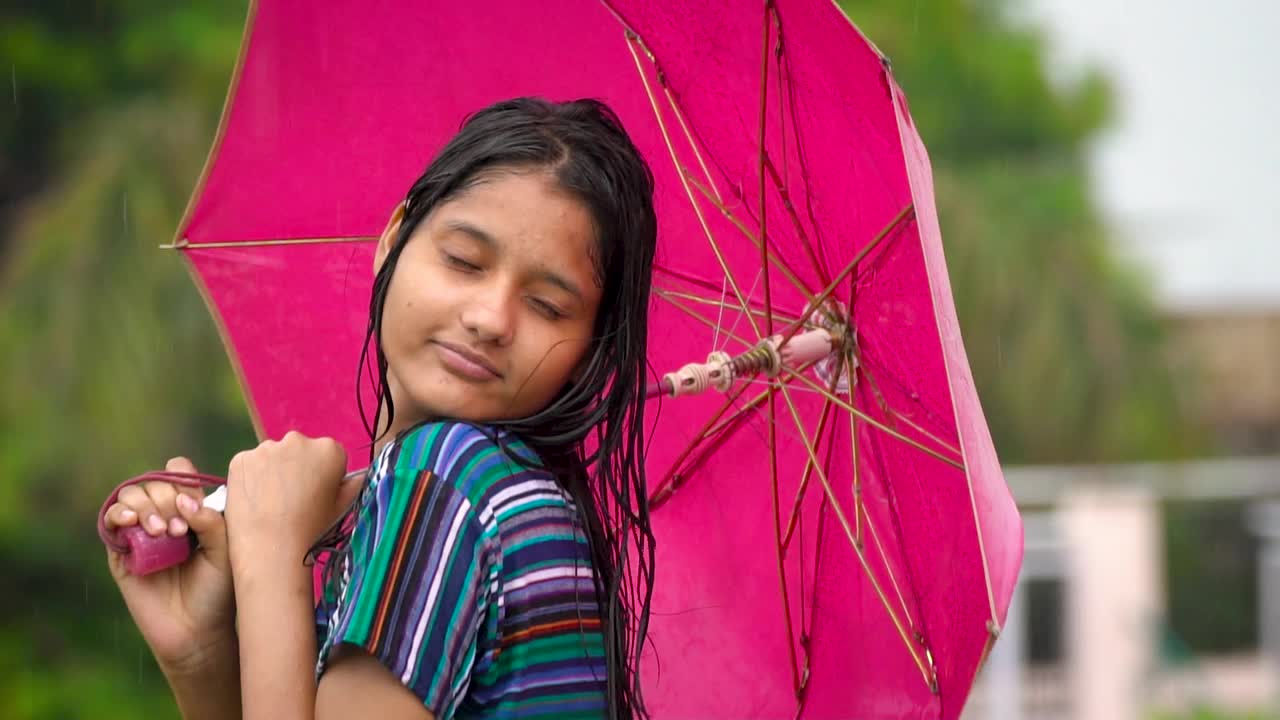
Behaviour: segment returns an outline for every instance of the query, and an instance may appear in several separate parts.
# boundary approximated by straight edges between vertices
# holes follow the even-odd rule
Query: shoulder
[[[425,423],[406,431],[385,449],[375,468],[376,474],[395,478],[397,482],[421,479],[428,475],[436,481],[452,487],[478,507],[491,505],[495,497],[512,486],[529,480],[552,479],[549,474],[539,469],[540,462],[536,454],[514,435],[494,427],[455,421]]]

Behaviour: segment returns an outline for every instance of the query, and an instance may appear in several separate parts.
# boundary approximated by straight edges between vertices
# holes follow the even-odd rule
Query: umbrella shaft
[[[793,368],[823,359],[832,353],[834,344],[831,333],[825,329],[816,329],[795,335],[783,345],[781,336],[777,335],[764,339],[754,347],[736,356],[731,356],[721,351],[711,353],[705,363],[691,363],[674,372],[664,375],[660,381],[649,385],[646,394],[648,398],[664,395],[675,397],[698,394],[714,388],[723,392],[728,390],[734,380],[754,376],[762,372],[773,378],[781,371],[784,364]]]

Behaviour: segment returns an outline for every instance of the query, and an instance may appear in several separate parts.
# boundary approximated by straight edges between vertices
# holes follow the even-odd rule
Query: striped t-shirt
[[[504,454],[499,442],[511,453],[532,461],[534,453],[511,434],[461,423],[430,423],[406,433],[383,449],[373,466],[360,500],[349,553],[343,553],[318,612],[324,623],[317,673],[322,674],[331,651],[340,643],[353,643],[379,660],[411,690],[437,718],[595,718],[605,714],[606,663],[590,555],[578,509],[549,473],[527,468]]]

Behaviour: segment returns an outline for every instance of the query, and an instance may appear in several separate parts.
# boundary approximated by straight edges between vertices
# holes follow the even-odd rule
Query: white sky
[[[1025,0],[1025,17],[1044,30],[1051,44],[1054,73],[1066,79],[1090,62],[1104,68],[1117,94],[1118,114],[1114,125],[1092,150],[1097,195],[1122,247],[1146,267],[1163,305],[1179,308],[1280,308],[1280,0]]]

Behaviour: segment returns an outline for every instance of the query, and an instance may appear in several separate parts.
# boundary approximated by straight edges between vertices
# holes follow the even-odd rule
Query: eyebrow
[[[494,251],[499,250],[501,243],[491,234],[481,228],[463,220],[452,220],[445,224],[446,230],[459,232],[472,238]],[[533,274],[535,279],[555,286],[574,296],[580,301],[584,300],[583,292],[576,284],[559,274],[547,269],[540,269]]]

